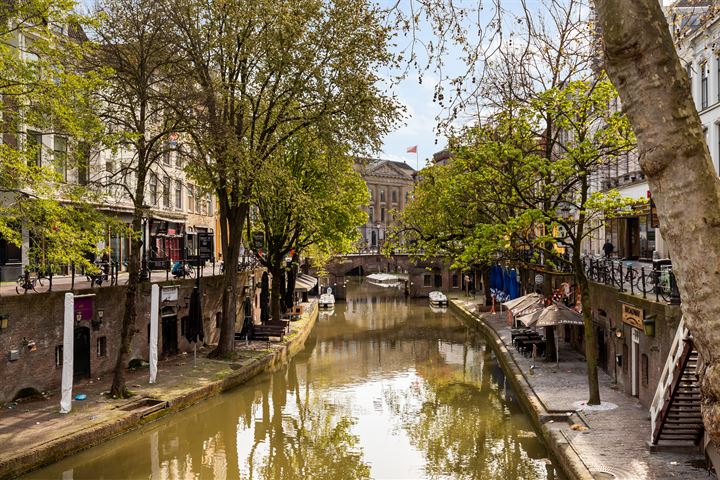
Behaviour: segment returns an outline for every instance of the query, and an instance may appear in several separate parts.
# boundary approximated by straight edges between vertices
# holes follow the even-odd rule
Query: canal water
[[[241,387],[28,475],[27,478],[58,479],[179,479],[200,478],[221,479],[344,480],[368,478],[387,479],[556,479],[560,478],[509,387],[503,373],[483,339],[447,310],[430,309],[426,301],[406,300],[399,290],[383,288],[358,280],[349,284],[347,301],[338,303],[332,313],[322,313],[302,352],[277,373],[261,375]]]

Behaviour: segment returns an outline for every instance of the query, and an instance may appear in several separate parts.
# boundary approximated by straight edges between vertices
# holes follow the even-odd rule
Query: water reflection
[[[119,478],[316,479],[410,478],[527,479],[554,478],[544,447],[536,438],[529,423],[513,399],[502,372],[481,339],[448,312],[434,312],[423,302],[407,302],[399,292],[359,283],[350,287],[348,302],[337,304],[334,313],[323,315],[302,352],[280,371],[259,377],[240,388],[106,444],[87,451],[28,476],[28,478],[99,479]]]

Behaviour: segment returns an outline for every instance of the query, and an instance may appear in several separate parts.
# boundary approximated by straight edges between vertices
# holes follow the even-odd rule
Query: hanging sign
[[[622,318],[623,322],[635,328],[639,329],[643,329],[644,311],[637,307],[626,304],[622,304]]]

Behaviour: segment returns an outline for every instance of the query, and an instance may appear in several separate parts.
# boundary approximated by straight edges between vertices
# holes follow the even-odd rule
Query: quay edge
[[[174,396],[171,389],[165,398],[158,398],[167,402],[167,407],[145,416],[140,412],[129,412],[121,417],[88,425],[72,434],[50,440],[43,444],[20,450],[12,457],[0,462],[0,479],[16,478],[22,475],[139,428],[149,423],[185,409],[193,405],[239,386],[263,372],[276,370],[301,351],[318,318],[319,312],[315,301],[306,317],[292,337],[275,350],[255,359],[221,379]]]
[[[530,418],[537,431],[541,434],[543,440],[563,474],[569,479],[584,480],[593,480],[593,475],[569,442],[559,430],[552,430],[543,419],[552,418],[552,412],[548,411],[515,361],[508,352],[506,346],[494,330],[483,321],[482,317],[470,311],[451,298],[449,304],[452,311],[474,328],[482,333],[495,354],[520,403]]]

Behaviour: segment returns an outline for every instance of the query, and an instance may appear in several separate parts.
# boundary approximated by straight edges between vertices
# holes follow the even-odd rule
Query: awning
[[[507,308],[514,314],[519,314],[522,312],[528,312],[534,308],[541,308],[544,304],[544,297],[537,293],[533,293],[502,303]]]
[[[583,325],[582,315],[560,303],[556,303],[543,310],[537,323],[536,326],[541,327],[560,325]]]
[[[296,279],[295,287],[295,291],[306,292],[312,290],[316,286],[317,282],[317,278],[301,273]]]
[[[533,326],[538,327],[543,327],[559,325],[584,325],[581,314],[559,303],[555,303],[543,309],[539,309],[525,315],[520,316],[516,319],[527,327]]]

